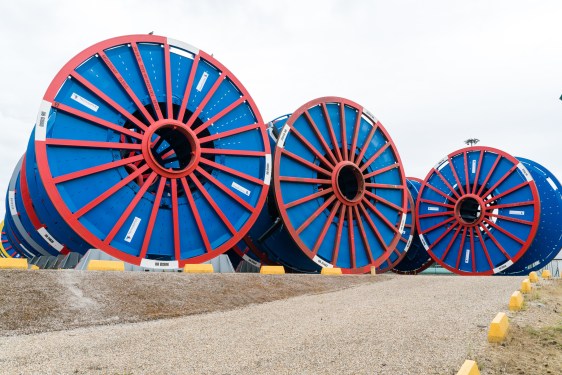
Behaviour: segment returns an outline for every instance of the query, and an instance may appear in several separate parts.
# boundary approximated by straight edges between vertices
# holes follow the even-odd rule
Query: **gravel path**
[[[316,374],[455,374],[464,360],[485,347],[487,326],[498,311],[505,311],[510,294],[519,286],[521,277],[471,277],[403,276],[330,293],[303,296],[227,311],[157,321],[82,328],[64,331],[6,337],[0,337],[0,373],[15,374],[80,374],[84,373],[107,374]]]

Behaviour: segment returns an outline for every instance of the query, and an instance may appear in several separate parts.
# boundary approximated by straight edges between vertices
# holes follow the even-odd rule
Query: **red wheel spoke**
[[[332,224],[335,216],[342,202],[336,201],[334,205],[331,210],[330,214],[326,220],[322,229],[316,241],[313,250],[312,248],[313,256],[316,256],[319,249],[331,224]]]
[[[164,117],[160,109],[160,107],[153,88],[147,71],[142,58],[140,51],[136,42],[130,42],[139,68],[145,84],[146,88],[148,92],[154,109],[157,116],[158,120],[162,120]]]
[[[517,167],[517,165],[515,165],[511,167],[508,172],[503,175],[500,179],[496,181],[497,182],[482,195],[484,197],[485,197],[489,196],[493,191],[494,190],[502,183],[514,172]]]
[[[337,164],[338,161],[322,135],[319,130],[316,124],[312,118],[307,110],[306,109],[303,113],[307,121],[313,130],[314,133],[324,149],[324,150],[330,159],[333,164]]]
[[[206,94],[205,96],[199,104],[197,108],[190,117],[185,125],[189,128],[192,127],[195,121],[206,106],[218,88],[226,78],[226,75],[223,74],[218,76],[216,81]]]
[[[151,174],[136,194],[120,217],[119,219],[110,232],[104,240],[104,244],[110,244],[111,242],[120,230],[125,222],[137,205],[148,189],[152,184],[156,178],[158,176],[156,172],[152,172]]]
[[[217,163],[205,158],[200,158],[200,163],[206,164],[215,168],[223,171],[229,174],[243,179],[258,185],[264,185],[264,180],[248,175],[244,173],[225,166],[221,164]]]
[[[141,150],[141,144],[127,143],[105,142],[74,140],[61,139],[49,138],[44,142],[48,145],[53,146],[70,147],[93,148],[109,149],[136,150]]]
[[[174,253],[175,259],[181,259],[181,243],[180,236],[179,219],[178,188],[176,179],[171,179],[171,188],[172,210],[173,231],[174,245]]]
[[[404,186],[398,185],[383,184],[377,183],[366,183],[365,186],[375,188],[387,189],[402,190],[404,189]]]
[[[508,260],[509,260],[513,259],[511,257],[505,250],[497,240],[493,234],[483,225],[480,225],[480,228],[485,232],[498,248],[504,255]]]
[[[254,124],[253,124],[238,128],[223,132],[200,138],[199,139],[200,144],[216,140],[216,139],[220,139],[239,134],[256,129],[257,129],[261,126],[260,125],[256,123]]]
[[[356,121],[354,127],[354,132],[352,138],[351,147],[348,160],[353,160],[355,159],[355,155],[357,144],[358,138],[361,119],[362,114],[363,112],[361,108],[357,113]]]
[[[450,215],[454,215],[454,211],[441,211],[443,212],[439,212],[428,214],[423,214],[419,215],[419,218],[422,219],[432,217],[446,216]]]
[[[315,156],[327,166],[331,169],[333,169],[334,165],[330,162],[315,148],[297,130],[293,127],[292,129],[291,127],[291,132],[312,152]]]
[[[118,112],[141,129],[145,131],[147,130],[147,126],[122,107],[116,102],[92,84],[83,77],[78,73],[74,71],[69,75],[74,79],[84,86],[102,100],[112,107]]]
[[[359,210],[356,204],[353,208],[358,227],[366,252],[369,259],[369,263],[374,263],[374,260],[370,246],[363,224]]]
[[[340,102],[340,110],[341,138],[343,153],[344,160],[348,161],[347,160],[348,153],[347,142],[346,128],[345,109],[345,104],[342,102]]]
[[[343,229],[347,207],[346,206],[342,204],[341,207],[338,219],[338,225],[337,229],[336,236],[332,253],[332,264],[337,266],[337,262]]]
[[[327,189],[321,190],[316,193],[309,195],[286,204],[285,207],[287,209],[291,208],[318,198],[325,195],[333,192],[333,188],[329,188]]]
[[[365,192],[366,196],[367,195],[379,202],[380,202],[389,207],[399,212],[404,212],[404,210],[402,207],[398,206],[387,200],[367,190]]]
[[[470,192],[470,188],[469,175],[468,154],[466,151],[463,153],[464,157],[465,176],[466,189],[465,192],[467,194],[471,193]]]
[[[488,263],[490,267],[490,269],[493,269],[494,267],[493,263],[491,259],[487,248],[484,241],[481,233],[478,233],[479,242],[480,242],[482,247]]]
[[[476,194],[477,195],[481,196],[481,193],[487,184],[490,178],[498,164],[501,159],[501,155],[497,155],[497,156],[489,172],[486,177],[481,186]]]
[[[452,230],[458,226],[460,227],[460,224],[457,222],[453,222],[451,226],[444,232],[429,246],[428,250],[430,250],[432,249],[446,237]],[[428,231],[424,232],[427,233]]]
[[[447,187],[453,194],[458,200],[460,198],[460,196],[452,186],[447,180],[440,172],[440,171],[434,168],[433,170],[439,177],[444,183]]]
[[[356,268],[356,255],[354,231],[353,220],[353,212],[351,207],[347,211],[348,233],[348,240],[350,251],[350,257],[352,268]]]
[[[191,173],[190,177],[194,182],[199,190],[208,202],[212,207],[215,212],[219,217],[232,234],[236,234],[237,232],[233,225],[232,225],[228,219],[224,214],[220,208],[213,199],[203,185],[195,175]],[[199,215],[196,214],[195,205],[191,209],[194,210],[194,215]],[[187,185],[182,178],[182,182],[184,185],[184,190]]]
[[[195,129],[194,128],[194,133],[197,135],[214,123],[236,108],[247,101],[245,97],[241,97],[225,108],[201,125]]]
[[[479,154],[478,164],[475,176],[475,180],[474,180],[471,192],[472,194],[476,194],[476,191],[478,183],[481,168],[484,152],[484,150],[481,150]]]
[[[449,242],[443,254],[440,259],[442,261],[445,259],[453,244],[460,233],[462,229],[462,228],[459,227],[453,235],[453,236]]]
[[[148,165],[144,165],[116,184],[96,198],[84,206],[72,215],[77,219],[81,217],[99,204],[110,196],[135,179],[144,172],[149,169]]]
[[[224,149],[216,148],[218,149],[210,148],[201,148],[201,153],[204,154],[230,155],[237,156],[260,157],[265,157],[266,153],[263,151],[259,151],[237,150]]]
[[[279,181],[286,182],[304,183],[309,184],[331,184],[331,180],[327,179],[307,178],[297,177],[283,176],[279,176]]]
[[[362,202],[376,214],[394,233],[399,234],[400,234],[398,228],[394,225],[383,215],[380,212],[369,200],[364,197],[363,196]]]
[[[465,193],[463,186],[459,178],[454,165],[453,164],[451,157],[448,157],[448,164],[453,174],[455,180],[460,191],[463,196]]]
[[[483,221],[492,227],[501,232],[505,235],[521,245],[525,245],[525,241],[517,237],[503,228],[497,225],[493,222],[492,221],[485,218],[484,217]]]
[[[195,169],[197,171],[207,178],[207,180],[213,184],[238,203],[243,207],[250,212],[253,212],[254,208],[253,206],[244,200],[235,193],[214,177],[199,166]]]
[[[390,144],[392,143],[388,142],[383,146],[373,155],[364,163],[360,169],[362,172],[366,169],[387,149],[392,145]]]
[[[444,193],[440,190],[436,188],[428,183],[424,185],[424,186],[437,193],[440,195],[453,203],[455,203],[458,201],[455,198],[448,195]]]
[[[499,194],[494,196],[489,199],[484,199],[484,203],[488,204],[489,203],[497,200],[507,195],[524,187],[530,184],[527,180]]]
[[[137,156],[130,157],[100,165],[70,173],[53,178],[53,183],[57,184],[71,180],[72,180],[104,171],[122,166],[139,161],[144,159],[142,155],[135,155]]]
[[[510,217],[503,215],[496,214],[488,212],[486,215],[487,216],[497,217],[497,218],[513,222],[523,224],[530,226],[534,226],[533,222],[525,220],[518,219]]]
[[[296,229],[296,233],[299,234],[311,224],[314,220],[318,218],[318,215],[330,205],[336,198],[335,196],[332,196],[324,202],[321,206],[317,208],[313,214],[309,216],[309,218],[304,222]]]
[[[343,158],[341,152],[333,127],[331,120],[328,113],[327,107],[325,103],[321,103],[321,106],[324,119],[326,121],[333,148],[336,152],[336,154],[338,161],[343,161]]]
[[[420,232],[420,234],[424,234],[428,233],[445,225],[455,220],[455,217],[451,217],[433,226],[429,228],[428,228],[422,232]]]
[[[395,163],[388,166],[374,171],[365,175],[364,176],[365,179],[373,177],[381,174],[393,169],[399,168],[401,166],[399,163]]]
[[[383,250],[384,252],[387,246],[387,245],[383,239],[378,229],[370,217],[363,203],[360,203],[359,206],[369,226],[375,234],[376,237]]]
[[[126,81],[122,76],[106,54],[102,51],[98,52],[105,64],[112,73],[115,78],[137,107],[149,123],[155,122],[153,118],[140,101],[138,97],[130,87]]]
[[[462,235],[460,245],[458,251],[456,266],[456,269],[459,269],[460,263],[462,256],[464,245],[464,244],[466,240],[466,236],[468,229],[468,227],[465,227]]]
[[[151,212],[145,233],[145,235],[141,249],[139,257],[141,258],[145,258],[152,235],[155,223],[160,206],[161,199],[163,194],[166,183],[166,178],[162,177],[161,176],[160,180]]]
[[[362,147],[361,146],[361,151],[354,160],[352,160],[355,164],[359,165],[366,152],[371,141],[375,133],[379,126],[379,123],[377,122],[372,127],[364,141]]]
[[[535,202],[533,201],[525,201],[523,202],[518,202],[502,204],[494,205],[487,207],[487,210],[491,210],[509,208],[524,206],[530,206],[535,204]]]
[[[198,65],[201,58],[199,54],[194,57],[191,69],[186,86],[183,98],[182,103],[180,107],[177,120],[182,122],[183,120],[191,92]]]
[[[317,171],[326,175],[331,175],[331,172],[321,167],[320,166],[310,162],[297,155],[290,152],[285,149],[281,149],[281,152],[285,155],[298,162],[305,166],[309,167],[309,168]]]
[[[172,90],[171,73],[170,48],[169,44],[165,42],[164,47],[165,71],[166,95],[166,113],[168,119],[173,119],[173,111]]]
[[[421,198],[423,199],[420,199],[420,202],[431,204],[443,207],[454,209],[455,206],[453,205],[444,203],[431,200],[425,199]]]

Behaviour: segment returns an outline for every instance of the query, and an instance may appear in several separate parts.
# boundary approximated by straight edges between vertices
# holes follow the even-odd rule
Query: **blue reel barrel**
[[[536,183],[540,199],[540,220],[539,227],[530,247],[520,259],[513,265],[501,273],[508,275],[525,275],[532,271],[538,270],[542,268],[552,261],[562,248],[562,205],[561,184],[551,172],[538,163],[524,158],[516,157],[528,170]]]
[[[470,147],[453,152],[439,162],[428,174],[421,187],[416,209],[420,239],[429,253],[437,263],[455,273],[465,275],[490,275],[506,270],[521,258],[529,248],[537,232],[540,219],[540,203],[536,184],[531,174],[523,163],[503,151],[488,147]]]
[[[20,258],[21,254],[17,252],[17,251],[12,245],[8,237],[7,233],[10,229],[4,226],[5,221],[3,220],[0,224],[1,237],[0,250],[0,257],[5,258]]]
[[[399,240],[406,221],[407,195],[402,165],[397,151],[390,137],[380,122],[361,106],[349,100],[335,97],[325,97],[308,102],[289,116],[276,120],[271,131],[277,134],[273,173],[274,183],[267,210],[263,210],[251,233],[255,244],[268,254],[269,258],[299,272],[317,272],[324,267],[340,267],[344,273],[367,273],[371,266],[379,266],[390,257]]]
[[[257,217],[265,201],[271,176],[271,154],[266,128],[250,95],[232,73],[212,56],[185,43],[154,35],[133,35],[107,40],[86,49],[66,64],[52,82],[43,99],[32,138],[28,146],[26,165],[28,187],[39,218],[53,236],[72,251],[82,253],[93,247],[132,264],[155,268],[178,268],[187,263],[204,262],[226,251],[242,239]]]
[[[407,179],[407,184],[409,192],[414,202],[412,211],[414,227],[411,233],[411,240],[406,253],[396,265],[395,264],[391,271],[399,274],[418,274],[432,265],[434,261],[429,255],[422,244],[418,234],[418,230],[415,226],[415,208],[418,198],[419,190],[423,181],[417,178],[409,177]],[[403,237],[405,239],[404,234]]]

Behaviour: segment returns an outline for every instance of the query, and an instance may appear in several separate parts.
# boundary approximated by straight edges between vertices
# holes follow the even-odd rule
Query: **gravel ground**
[[[408,276],[379,278],[383,281],[334,292],[303,296],[230,310],[148,322],[110,325],[0,338],[0,372],[12,374],[174,374],[317,374],[456,374],[464,360],[485,349],[487,326],[498,311],[505,311],[509,296],[519,285],[521,277],[493,277]]]

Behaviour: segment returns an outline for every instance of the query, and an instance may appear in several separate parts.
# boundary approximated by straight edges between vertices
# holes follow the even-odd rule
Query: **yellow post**
[[[376,268],[375,266],[371,266],[370,269],[370,274],[372,275],[376,275]]]
[[[28,268],[28,262],[26,258],[0,258],[0,269],[20,269],[27,270]]]
[[[521,310],[523,303],[524,299],[522,293],[519,291],[515,291],[511,296],[509,302],[509,310],[512,311],[517,311]]]
[[[551,277],[551,273],[550,271],[545,269],[544,271],[543,269],[542,275],[541,275],[543,279],[550,279]]]
[[[123,261],[101,260],[90,260],[87,267],[87,270],[104,271],[124,271],[125,266]]]
[[[321,274],[324,275],[342,275],[342,273],[341,268],[334,268],[336,267],[330,268],[324,267],[323,269],[322,267]]]
[[[538,282],[539,279],[537,273],[534,271],[533,271],[529,273],[529,280],[531,283],[535,283]]]
[[[532,288],[529,278],[522,280],[520,291],[525,294],[530,293]]]
[[[184,267],[184,273],[214,273],[214,268],[212,264],[186,264]]]
[[[472,360],[465,360],[465,361],[460,369],[457,374],[458,375],[480,375],[480,373],[476,362]]]
[[[270,266],[263,265],[260,269],[260,274],[285,274],[285,270],[283,266]]]
[[[509,325],[508,319],[505,313],[501,312],[496,315],[496,316],[492,322],[489,329],[488,334],[488,341],[491,343],[498,343],[504,340],[507,334],[508,329]]]

